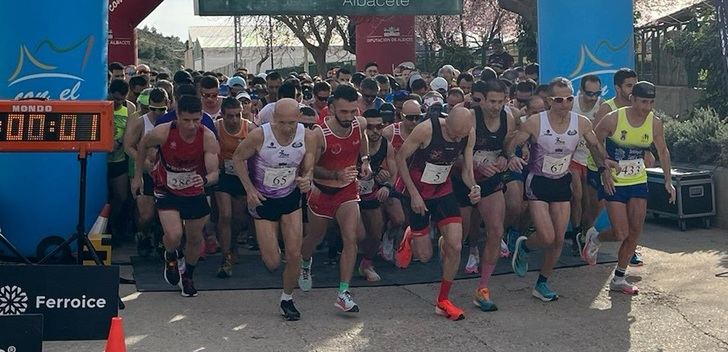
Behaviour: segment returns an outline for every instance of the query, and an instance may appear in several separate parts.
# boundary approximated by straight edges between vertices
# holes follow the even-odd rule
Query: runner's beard
[[[353,120],[351,121],[343,121],[340,119],[339,119],[338,115],[335,114],[334,116],[337,121],[340,125],[341,127],[346,128],[350,128],[352,125]]]

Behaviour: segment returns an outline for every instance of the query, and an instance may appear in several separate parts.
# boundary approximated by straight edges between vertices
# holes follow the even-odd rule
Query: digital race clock
[[[30,101],[0,101],[0,151],[111,151],[113,147],[113,103],[109,101]]]

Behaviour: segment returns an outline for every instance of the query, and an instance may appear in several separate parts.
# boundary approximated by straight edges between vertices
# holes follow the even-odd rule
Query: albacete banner
[[[201,16],[262,15],[311,15],[376,16],[399,15],[456,15],[462,13],[463,7],[462,0],[328,0],[278,0],[274,1],[266,0],[241,0],[237,1],[219,0],[194,0],[195,14]]]

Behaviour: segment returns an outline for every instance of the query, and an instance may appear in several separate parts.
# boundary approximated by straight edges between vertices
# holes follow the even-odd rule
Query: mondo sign
[[[84,148],[89,151],[94,150],[111,150],[113,146],[112,125],[112,102],[46,101],[0,101],[0,151],[72,151]]]
[[[259,15],[337,15],[374,16],[397,15],[456,15],[462,13],[463,7],[463,0],[328,0],[241,0],[235,1],[223,0],[194,0],[195,14],[201,16]]]

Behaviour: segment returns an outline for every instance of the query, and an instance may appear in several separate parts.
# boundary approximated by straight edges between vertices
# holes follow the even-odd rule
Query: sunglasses
[[[471,96],[472,101],[475,103],[480,103],[482,99],[478,97]]]
[[[149,110],[153,112],[162,113],[166,112],[167,111],[167,107],[149,107]]]
[[[564,101],[571,102],[575,99],[574,98],[573,96],[569,96],[567,97],[552,97],[551,99],[555,102],[560,104],[564,102]]]
[[[137,73],[141,75],[146,74],[150,74],[150,71],[138,71]]]
[[[414,115],[403,115],[403,118],[409,121],[415,121],[423,116],[422,114],[416,114]]]
[[[329,99],[329,96],[316,96],[316,99],[319,101],[325,102],[326,101]]]
[[[363,97],[373,99],[371,98],[375,98],[379,95],[373,94],[374,95],[366,94],[362,93],[362,95]]]
[[[314,123],[302,123],[304,127],[308,129],[312,129],[314,128],[316,124]]]
[[[584,91],[585,96],[594,97],[601,95],[601,91],[593,91],[595,92],[588,91]]]
[[[521,99],[517,98],[516,100],[521,104],[527,104],[530,99],[529,98],[523,99]]]
[[[218,97],[218,93],[204,93],[200,95],[204,98],[216,98]]]
[[[381,130],[385,128],[386,126],[386,125],[382,123],[383,124],[371,125],[368,124],[366,127],[368,130]]]
[[[247,105],[251,104],[251,101],[250,100],[242,99],[240,101],[242,105]]]

